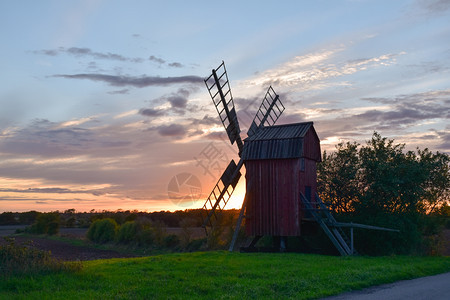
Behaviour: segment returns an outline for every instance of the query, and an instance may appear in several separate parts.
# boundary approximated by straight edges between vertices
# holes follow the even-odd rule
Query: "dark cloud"
[[[192,107],[188,107],[188,98],[191,92],[184,88],[180,88],[174,93],[160,97],[151,101],[154,103],[164,104],[168,102],[170,104],[170,108],[166,109],[143,108],[138,112],[142,115],[152,117],[165,115],[172,113],[170,112],[180,115],[184,115],[187,109],[191,111]]]
[[[50,56],[57,56],[59,52],[58,50],[41,50],[39,51],[35,51],[32,53],[38,54],[42,54]]]
[[[108,94],[113,94],[111,95],[118,94],[127,94],[129,93],[129,89],[123,89],[119,90],[108,92]]]
[[[450,106],[447,104],[450,99],[450,90],[442,90],[423,93],[401,95],[391,98],[361,98],[364,100],[376,103],[387,104],[391,106],[390,111],[370,110],[354,116],[356,118],[363,122],[376,122],[382,125],[388,125],[398,129],[415,124],[420,121],[435,119],[450,119]]]
[[[152,55],[149,58],[150,61],[160,64],[164,64],[165,62],[165,60],[161,58],[156,57]]]
[[[415,103],[426,103],[443,101],[448,103],[450,99],[450,90],[437,90],[428,92],[411,94],[399,95],[395,97],[371,97],[361,98],[361,100],[369,101],[375,103],[389,104],[402,103],[414,104]]]
[[[167,99],[173,108],[186,108],[187,104],[187,98],[180,96],[172,96]]]
[[[448,0],[419,0],[418,2],[421,7],[427,12],[431,14],[440,14],[450,9],[450,1]]]
[[[170,63],[163,59],[159,57],[157,57],[153,55],[152,54],[149,58],[149,60],[159,65],[159,66],[166,65],[169,67],[178,68],[183,68],[184,66],[184,65],[178,62],[172,62]]]
[[[216,118],[212,117],[208,116],[210,115],[205,115],[202,119],[198,119],[192,118],[188,119],[193,123],[190,124],[195,125],[214,125],[219,123],[219,117]]]
[[[53,77],[71,79],[82,79],[94,81],[98,81],[105,82],[112,86],[116,86],[121,87],[130,86],[140,88],[151,86],[167,86],[167,85],[184,83],[193,84],[199,84],[203,82],[203,78],[196,76],[163,77],[147,76],[136,77],[130,76],[107,75],[105,74],[75,74],[71,75],[65,74],[59,74],[51,76]]]
[[[82,57],[88,57],[101,60],[109,60],[127,62],[137,63],[141,63],[145,61],[143,58],[135,57],[127,57],[119,54],[108,52],[96,52],[89,48],[83,47],[72,47],[68,48],[60,47],[56,49],[47,49],[31,51],[31,53],[42,55],[53,56],[57,56],[61,54],[65,54],[79,58]],[[162,58],[154,55],[150,55],[148,60],[159,65],[159,67],[164,66],[174,68],[182,68],[185,66],[179,62],[168,62]],[[91,63],[87,68],[93,69],[97,68],[95,64]],[[133,37],[137,38],[141,35],[134,34]]]
[[[169,63],[168,66],[171,67],[180,68],[184,67],[181,63],[175,62],[171,63]]]
[[[56,157],[75,154],[83,151],[82,146],[92,142],[92,137],[90,131],[85,129],[74,127],[58,128],[57,124],[44,119],[39,119],[33,121],[29,126],[18,131],[6,141],[0,144],[0,152],[5,153],[12,153],[18,155],[32,154],[42,156],[51,156]]]
[[[356,118],[373,122],[381,122],[381,124],[386,123],[392,126],[402,126],[416,123],[416,122],[421,120],[439,118],[445,116],[438,111],[434,111],[434,109],[428,110],[424,110],[413,108],[400,107],[395,110],[384,112],[385,111],[371,110],[361,114],[355,115]]]
[[[147,108],[143,108],[139,110],[139,114],[143,115],[144,116],[151,117],[155,117],[162,116],[166,114],[166,111],[162,109]]]
[[[349,114],[345,109],[341,110],[340,116],[336,118],[322,120],[317,122],[316,126],[321,138],[326,138],[332,136],[338,136],[342,138],[354,139],[374,131],[387,132],[398,135],[398,132],[422,123],[428,121],[439,119],[450,119],[450,107],[447,102],[450,97],[450,90],[440,90],[421,93],[400,95],[392,98],[363,98],[363,100],[390,106],[389,110],[370,109],[362,113],[354,114]],[[438,146],[439,149],[448,149],[445,139],[445,133],[436,133],[442,145]],[[436,144],[436,138],[428,140]],[[338,115],[340,111],[336,111]]]
[[[81,57],[86,56],[91,57],[97,59],[113,60],[120,61],[125,61],[129,62],[140,63],[145,60],[141,58],[132,58],[126,57],[122,55],[108,52],[104,53],[98,52],[93,51],[89,48],[72,47],[68,48],[61,47],[57,49],[43,50],[32,51],[36,54],[41,54],[51,56],[56,56],[62,53],[70,55],[77,57]]]
[[[450,154],[450,126],[447,126],[445,130],[440,131],[436,131],[436,133],[442,142],[441,143],[439,146],[445,153]]]
[[[74,190],[73,190],[65,188],[59,188],[55,187],[53,188],[38,188],[18,189],[0,189],[0,193],[4,192],[23,193],[46,193],[44,194],[50,193],[63,194],[86,193],[100,195],[105,193],[98,191]]]
[[[40,119],[34,121],[25,127],[12,133],[8,139],[4,139],[0,144],[0,153],[5,155],[22,156],[26,156],[31,155],[35,157],[46,158],[57,158],[71,156],[87,155],[94,156],[103,156],[107,153],[112,156],[121,155],[122,148],[129,146],[132,142],[132,138],[125,128],[114,126],[97,128],[95,123],[93,128],[89,128],[89,122],[85,124],[88,127],[84,128],[77,126],[69,126]]]
[[[177,124],[173,124],[169,125],[162,125],[156,128],[157,132],[162,136],[166,136],[173,137],[175,136],[180,137],[186,135],[186,131],[187,133],[185,126]]]

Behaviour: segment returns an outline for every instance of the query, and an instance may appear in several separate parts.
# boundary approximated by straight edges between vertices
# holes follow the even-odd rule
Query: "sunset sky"
[[[376,131],[384,136],[406,144],[408,149],[423,148],[450,153],[450,0],[386,1],[377,0],[313,1],[0,1],[0,45],[0,211],[48,211],[74,208],[78,211],[129,209],[157,211],[200,207],[230,160],[237,157],[237,147],[229,143],[203,81],[224,59],[228,71],[243,138],[269,85],[277,91],[286,109],[277,124],[312,121],[321,141],[322,150],[332,151],[339,141],[355,141],[363,143]],[[176,182],[188,175],[199,179],[200,184],[181,186],[181,193],[195,192],[199,201],[175,201],[168,197]],[[242,180],[229,208],[239,207],[245,190]]]

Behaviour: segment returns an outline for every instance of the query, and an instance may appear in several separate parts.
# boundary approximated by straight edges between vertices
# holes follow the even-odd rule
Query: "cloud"
[[[168,100],[171,105],[172,108],[182,108],[182,109],[186,108],[187,104],[187,98],[180,96],[171,96],[173,97],[169,97]]]
[[[342,46],[331,49],[321,50],[306,55],[298,56],[283,64],[275,68],[259,73],[253,78],[245,82],[244,85],[250,87],[255,85],[266,86],[271,85],[279,87],[288,87],[292,91],[296,89],[307,90],[318,90],[333,86],[346,86],[351,85],[346,81],[334,82],[330,80],[340,77],[349,75],[372,68],[391,65],[395,63],[398,56],[406,54],[404,52],[383,54],[373,57],[368,57],[353,59],[337,63],[334,60],[335,56],[346,49]]]
[[[444,151],[448,154],[450,154],[450,126],[447,126],[445,130],[438,132],[436,132],[441,140],[442,140],[442,144],[441,142],[440,147],[441,149],[445,149]]]
[[[170,67],[181,68],[185,66],[183,65],[182,64],[177,62],[176,62],[172,62],[174,63],[169,63],[168,66]]]
[[[153,117],[157,116],[161,116],[170,114],[171,112],[175,113],[179,115],[184,115],[186,112],[186,110],[193,110],[188,107],[188,99],[190,95],[191,91],[184,88],[180,88],[176,92],[160,97],[151,101],[154,103],[159,103],[164,104],[169,103],[171,108],[142,108],[139,112],[141,115]]]
[[[91,201],[101,208],[101,201],[107,201],[117,208],[127,201],[148,201],[148,207],[154,207],[156,201],[149,200],[155,195],[165,194],[164,202],[168,196],[166,192],[168,180],[185,166],[171,165],[174,161],[192,161],[195,154],[199,152],[199,143],[183,143],[183,151],[180,152],[179,145],[174,145],[174,140],[190,137],[194,138],[202,133],[200,129],[190,124],[190,121],[176,124],[170,123],[149,128],[146,122],[136,122],[134,118],[128,125],[126,119],[108,115],[98,119],[96,123],[86,122],[76,125],[70,125],[71,120],[64,122],[53,122],[42,119],[35,120],[21,128],[15,128],[6,134],[7,138],[0,138],[0,173],[9,178],[0,177],[0,201],[48,201],[52,202],[67,201],[75,206],[80,205],[74,197],[83,198],[79,201]],[[122,115],[128,115],[134,112],[130,111]],[[59,209],[56,203],[54,209]],[[68,126],[62,127],[64,123]]]
[[[362,120],[366,120],[392,126],[396,128],[400,128],[416,124],[420,121],[439,119],[450,119],[450,107],[447,103],[450,97],[450,90],[439,90],[421,93],[407,94],[389,98],[362,98],[362,100],[378,103],[387,104],[391,108],[387,111],[371,110],[355,116]]]
[[[195,125],[207,125],[211,126],[212,125],[216,125],[220,122],[218,117],[216,118],[208,116],[210,115],[205,115],[204,117],[200,119],[192,118],[188,119],[193,123],[190,124]]]
[[[155,117],[162,116],[166,114],[166,111],[163,109],[145,108],[143,108],[139,110],[139,114],[143,115],[144,116],[151,117]]]
[[[187,98],[189,97],[190,93],[188,90],[181,88],[178,91],[170,96],[167,97],[167,101],[171,104],[171,107],[176,109],[179,108],[184,109],[186,108],[188,99]]]
[[[228,137],[225,131],[215,131],[210,133],[205,136],[206,139],[213,140],[228,141]]]
[[[153,62],[159,64],[157,65],[161,66],[165,64],[170,67],[179,68],[185,67],[184,66],[184,65],[178,62],[173,62],[169,63],[165,60],[159,57],[157,57],[153,55],[152,54],[149,58],[149,60]]]
[[[323,142],[331,138],[336,143],[340,140],[357,140],[361,141],[361,138],[370,136],[373,131],[379,131],[382,135],[393,137],[413,147],[421,145],[446,152],[450,149],[448,141],[448,129],[439,129],[440,124],[446,120],[450,119],[450,107],[447,103],[450,97],[450,90],[437,90],[421,93],[403,94],[392,97],[360,98],[365,101],[382,104],[383,105],[372,107],[359,107],[352,109],[347,108],[333,111],[330,117],[323,115],[319,120],[315,121],[316,129],[322,141]],[[433,129],[433,134],[420,134],[418,133],[434,127],[437,126],[439,130]]]
[[[156,57],[152,55],[149,58],[150,61],[160,64],[164,64],[165,62],[165,60],[161,58]]]
[[[448,0],[419,0],[418,3],[420,7],[430,14],[441,14],[446,11],[450,9],[450,1]]]
[[[112,86],[122,87],[129,86],[140,88],[151,86],[165,86],[173,84],[179,84],[183,83],[194,84],[199,84],[203,82],[203,78],[196,76],[163,77],[149,76],[143,76],[139,77],[127,76],[112,75],[102,74],[75,74],[71,75],[65,74],[57,74],[50,77],[73,79],[81,79],[95,81],[99,81],[107,83]]]
[[[108,92],[108,94],[113,94],[111,95],[118,94],[127,94],[129,93],[129,89],[123,89],[119,90]]]
[[[172,124],[170,125],[163,125],[156,127],[157,132],[162,136],[166,136],[173,137],[177,136],[178,137],[185,136],[187,132],[185,126],[177,124]]]
[[[106,53],[96,52],[88,48],[72,47],[68,48],[60,47],[57,49],[53,49],[37,50],[32,52],[36,54],[41,54],[51,56],[56,56],[60,54],[66,54],[71,55],[77,57],[91,57],[95,59],[99,59],[120,61],[124,61],[137,63],[141,63],[145,60],[141,58],[130,58],[119,54],[107,52]]]
[[[31,193],[42,193],[46,194],[50,193],[63,194],[72,194],[87,193],[91,194],[100,195],[104,193],[99,191],[99,190],[95,191],[79,190],[73,190],[66,188],[58,188],[54,187],[52,188],[39,188],[17,189],[8,189],[0,188],[0,193]]]

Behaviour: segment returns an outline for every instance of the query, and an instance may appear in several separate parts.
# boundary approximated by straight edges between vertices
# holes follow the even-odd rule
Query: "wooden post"
[[[231,243],[230,244],[229,250],[231,253],[234,249],[235,243],[239,234],[239,232],[244,214],[246,206],[247,198],[247,194],[244,198],[243,204],[240,212],[236,226]]]
[[[351,255],[355,254],[354,253],[354,247],[353,232],[353,228],[354,230],[353,226],[351,227],[350,227],[351,243]]]

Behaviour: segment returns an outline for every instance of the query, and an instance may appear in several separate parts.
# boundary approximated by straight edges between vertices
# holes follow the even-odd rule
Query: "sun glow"
[[[228,203],[227,204],[226,209],[240,209],[242,206],[246,191],[246,186],[245,181],[242,177],[241,179],[237,185]]]

